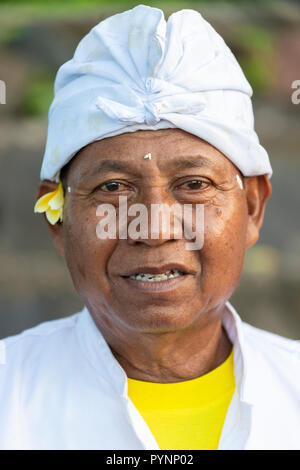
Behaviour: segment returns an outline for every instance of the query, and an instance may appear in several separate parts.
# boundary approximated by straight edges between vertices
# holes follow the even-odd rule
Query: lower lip
[[[187,275],[180,276],[166,280],[162,281],[151,281],[153,282],[145,281],[141,281],[134,279],[122,277],[125,281],[127,285],[132,287],[135,289],[145,292],[152,293],[152,294],[157,293],[167,292],[175,289],[178,287],[188,279],[190,279],[191,276],[187,274]]]

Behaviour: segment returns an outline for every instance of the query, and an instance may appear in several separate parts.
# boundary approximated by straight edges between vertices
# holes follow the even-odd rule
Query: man
[[[79,44],[72,59],[59,69],[55,85],[55,97],[49,113],[49,130],[36,206],[36,212],[44,212],[56,249],[65,259],[74,283],[86,306],[83,311],[68,318],[45,323],[4,341],[5,359],[0,367],[0,448],[8,449],[300,449],[300,426],[299,379],[300,349],[298,343],[244,324],[228,301],[236,287],[241,273],[245,251],[257,241],[271,187],[269,179],[272,172],[267,154],[260,144],[253,128],[251,89],[235,59],[221,38],[197,12],[186,10],[173,14],[166,23],[161,10],[141,5],[131,10],[107,19],[95,27]],[[170,224],[154,223],[156,207],[162,208],[162,220],[168,211]],[[144,216],[134,220],[138,212]]]

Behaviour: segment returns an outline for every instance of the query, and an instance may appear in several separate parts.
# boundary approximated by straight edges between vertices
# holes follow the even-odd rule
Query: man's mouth
[[[186,275],[184,273],[176,269],[172,269],[162,273],[157,274],[143,273],[138,273],[134,275],[129,276],[130,279],[132,279],[145,282],[160,282]]]
[[[137,296],[139,292],[143,295],[147,295],[151,294],[153,296],[159,295],[168,296],[173,295],[175,290],[196,276],[196,271],[186,264],[176,263],[160,263],[159,265],[149,264],[141,265],[131,268],[119,275],[126,283],[128,289],[133,289],[133,290]]]

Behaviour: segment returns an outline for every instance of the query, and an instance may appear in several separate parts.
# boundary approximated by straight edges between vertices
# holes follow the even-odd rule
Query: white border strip
[[[0,365],[2,365],[6,364],[6,345],[4,341],[2,340],[0,340]]]
[[[2,80],[0,80],[0,104],[6,104],[6,83]]]

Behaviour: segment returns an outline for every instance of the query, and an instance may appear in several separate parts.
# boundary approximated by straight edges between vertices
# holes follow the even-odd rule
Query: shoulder
[[[247,342],[260,350],[265,353],[270,353],[282,356],[288,357],[293,356],[300,361],[300,341],[287,338],[271,332],[255,327],[245,322],[242,322],[245,337]]]
[[[248,448],[277,449],[299,449],[299,441],[296,436],[297,431],[300,427],[300,345],[298,341],[286,338],[263,330],[242,322],[241,326],[242,332],[242,344],[244,364],[244,380],[242,389],[244,400],[251,405],[251,429]]]
[[[300,378],[299,374],[300,366],[300,342],[297,340],[289,339],[273,333],[257,328],[246,323],[242,322],[242,326],[244,333],[245,346],[247,351],[247,358],[253,369],[258,380],[263,384],[274,384],[278,390],[283,390],[291,392],[296,390],[300,392]]]
[[[237,363],[242,364],[244,376],[246,377],[247,389],[251,390],[256,399],[265,405],[270,401],[270,397],[277,397],[278,400],[284,400],[284,403],[294,403],[298,411],[298,417],[300,412],[299,401],[296,397],[300,395],[300,342],[297,340],[289,339],[274,333],[266,331],[251,325],[243,321],[232,305],[229,302],[224,317],[224,324],[231,339],[234,344],[238,345],[236,352]]]
[[[47,338],[55,337],[55,336],[66,333],[70,329],[74,328],[77,318],[80,313],[73,314],[75,315],[55,320],[44,322],[36,326],[26,330],[16,335],[5,338],[0,341],[4,344],[6,349],[14,349],[30,343],[36,343]]]
[[[72,316],[43,323],[33,328],[26,330],[19,334],[0,340],[0,422],[4,423],[0,428],[0,449],[21,448],[26,447],[27,439],[30,435],[31,425],[38,424],[44,415],[47,422],[51,417],[51,404],[59,402],[61,398],[58,391],[67,389],[70,378],[69,371],[77,370],[74,364],[78,364],[78,370],[82,369],[78,363],[79,347],[77,326],[80,318],[81,312]]]
[[[241,342],[248,356],[257,360],[261,360],[265,359],[271,363],[276,362],[278,366],[288,365],[289,360],[292,364],[299,365],[300,357],[300,341],[283,337],[277,334],[259,328],[251,325],[244,321],[242,319],[231,304],[228,302],[224,317],[224,325],[231,339],[235,342],[235,337],[239,338],[239,342]]]
[[[80,312],[68,317],[42,323],[32,328],[26,330],[19,334],[5,338],[0,341],[0,384],[2,378],[15,374],[19,368],[24,372],[28,364],[36,365],[43,359],[56,357],[66,347],[70,341],[74,341],[75,332],[75,328]]]

